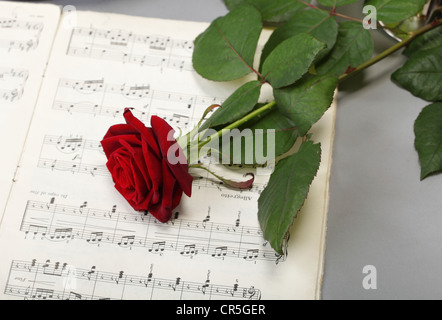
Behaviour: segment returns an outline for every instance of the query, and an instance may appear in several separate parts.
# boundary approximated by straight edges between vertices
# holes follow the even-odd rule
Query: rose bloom
[[[173,161],[178,163],[173,165],[167,159],[168,149],[177,142],[168,140],[173,130],[167,122],[156,116],[151,117],[151,128],[147,127],[133,115],[127,107],[124,112],[125,124],[119,124],[111,126],[101,142],[103,149],[108,160],[106,165],[111,174],[116,188],[136,211],[147,211],[161,222],[166,222],[171,219],[173,209],[177,207],[180,202],[183,192],[190,197],[193,177],[189,174],[187,161]]]

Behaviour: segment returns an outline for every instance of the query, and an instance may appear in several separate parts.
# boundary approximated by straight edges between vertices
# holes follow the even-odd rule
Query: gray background
[[[323,291],[323,300],[338,299],[442,299],[442,231],[442,175],[431,177],[421,183],[419,177],[420,167],[414,144],[413,124],[419,113],[427,103],[399,88],[390,81],[390,76],[405,60],[399,53],[373,67],[362,75],[351,79],[340,87],[332,170]],[[93,10],[153,17],[210,22],[215,18],[225,14],[227,10],[221,0],[56,0],[44,1],[61,5],[74,5],[79,10]],[[377,290],[365,290],[362,284],[365,276],[362,269],[367,265],[373,265],[377,272]],[[373,31],[377,54],[395,43],[378,31]],[[338,11],[355,17],[361,16],[362,4],[343,7]]]

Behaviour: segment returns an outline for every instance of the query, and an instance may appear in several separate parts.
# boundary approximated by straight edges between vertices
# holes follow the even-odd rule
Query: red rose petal
[[[143,202],[139,203],[136,208],[134,207],[135,210],[140,211],[148,211],[148,210],[150,206],[151,201],[153,194],[153,192],[149,192],[143,200]]]
[[[159,152],[158,146],[153,134],[152,130],[149,130],[140,120],[133,116],[132,111],[131,113],[130,109],[126,108],[124,113],[124,117],[127,123],[137,130],[157,155],[160,155],[160,150]]]
[[[176,181],[167,165],[166,161],[164,158],[163,161],[162,169],[163,175],[163,183],[161,203],[149,209],[149,212],[155,216],[159,221],[163,222],[167,222],[171,218],[172,212],[174,208],[173,203],[174,205],[174,192]]]
[[[183,191],[179,185],[177,184],[176,183],[173,194],[172,206],[172,210],[178,206],[180,202],[182,197]]]
[[[134,188],[136,193],[136,198],[133,200],[137,203],[143,203],[149,191],[148,186],[147,188],[146,182],[134,158],[133,159],[132,157],[131,162],[133,181],[134,182],[133,187]]]
[[[148,211],[158,220],[163,223],[168,222],[170,219],[172,215],[172,210],[170,209],[165,209],[161,204],[157,204],[159,205],[151,206]]]
[[[161,187],[163,178],[162,177],[161,161],[150,151],[151,149],[149,145],[143,140],[142,146],[142,150],[145,164],[146,164],[147,170],[152,182],[152,186],[151,188],[154,192],[152,199],[152,203],[157,203],[160,201],[161,195],[159,191]]]
[[[162,207],[172,210],[172,207],[173,192],[175,185],[176,181],[169,169],[167,165],[166,161],[163,157],[162,169],[163,175],[162,197]]]
[[[132,197],[133,199],[134,190],[132,189],[128,189],[124,188],[119,184],[115,184],[115,188],[128,202],[135,210],[139,210],[135,208],[137,208],[137,204],[133,202]]]
[[[133,172],[130,160],[130,158],[122,157],[117,155],[117,156],[116,160],[123,171],[123,173],[119,178],[121,186],[125,188],[129,188],[134,185],[134,181]]]
[[[146,161],[145,156],[142,150],[141,145],[136,145],[136,147],[131,146],[126,140],[120,139],[119,143],[127,150],[131,153],[131,160],[133,160],[136,164],[136,168],[137,172],[134,172],[134,176],[136,175],[138,179],[144,178],[143,179],[145,186],[146,184],[149,189],[152,187],[152,183],[147,169],[145,161]],[[130,139],[127,140],[130,141]],[[135,176],[134,179],[135,181]]]
[[[147,187],[150,191],[152,189],[153,185],[151,177],[149,173],[144,154],[141,148],[137,148],[139,149],[134,153],[134,161],[135,161],[139,171],[144,180]]]
[[[108,130],[103,139],[106,139],[110,137],[122,135],[132,135],[137,133],[138,131],[134,129],[134,127],[130,125],[126,124],[118,124],[111,126]]]
[[[121,141],[124,141],[131,146],[135,147],[136,145],[141,146],[141,140],[137,137],[138,133],[137,135],[133,134],[134,135],[120,135],[112,136],[102,140],[101,143],[103,150],[108,158],[110,157],[112,153],[116,152],[118,149],[122,147]]]
[[[172,136],[173,129],[168,123],[159,117],[155,116],[151,116],[151,123],[153,132],[157,139],[163,158],[167,159],[167,155],[169,148],[173,146],[176,142],[175,140],[171,141],[168,141],[168,135]],[[188,166],[187,161],[180,161],[174,165],[167,162],[168,167],[170,168],[178,183],[181,187],[186,195],[190,197],[191,195],[191,191],[193,178],[188,172]]]

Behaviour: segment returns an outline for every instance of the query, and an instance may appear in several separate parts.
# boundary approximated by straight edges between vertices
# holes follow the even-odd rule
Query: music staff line
[[[27,79],[29,75],[29,71],[25,69],[15,68],[4,68],[0,67],[0,79],[9,78],[14,78]]]
[[[102,147],[100,142],[96,140],[91,140],[80,137],[72,137],[74,136],[69,137],[52,135],[45,135],[44,140],[44,145],[49,145],[56,146],[57,150],[61,152],[71,153],[80,150],[93,150],[97,151],[102,152]]]
[[[79,162],[81,163],[76,163],[72,161],[64,161],[55,159],[45,158],[40,158],[37,165],[40,168],[49,169],[53,171],[60,171],[69,172],[73,174],[77,173],[90,175],[94,177],[100,176],[105,177],[111,176],[109,172],[105,165],[90,164]],[[223,182],[208,178],[208,175],[204,176],[198,175],[194,173],[191,173],[194,179],[192,183],[194,187],[203,188],[215,188],[221,190],[226,187]],[[259,183],[255,182],[253,186],[249,189],[240,191],[243,192],[249,192],[260,193],[264,189],[264,185]]]
[[[29,76],[29,71],[25,69],[15,68],[0,68],[0,99],[10,102],[18,101],[23,95],[25,86]]]
[[[41,22],[36,22],[23,20],[19,20],[15,18],[6,18],[2,17],[4,18],[0,18],[0,49],[5,49],[9,53],[15,50],[26,52],[36,49],[38,47],[41,34],[44,28],[44,24]]]
[[[57,90],[57,96],[52,107],[55,110],[64,111],[70,114],[75,113],[73,112],[104,116],[116,117],[122,115],[124,108],[108,106],[104,101],[114,101],[117,97],[130,101],[121,103],[132,107],[136,105],[140,110],[134,110],[134,113],[143,120],[147,121],[150,114],[149,109],[157,110],[155,114],[166,118],[170,121],[174,119],[176,125],[187,126],[191,123],[195,123],[200,119],[194,115],[195,111],[205,110],[209,106],[213,104],[221,104],[223,100],[217,97],[211,97],[158,90],[152,89],[150,84],[136,84],[134,85],[105,83],[104,80],[86,80],[60,79]],[[77,101],[66,101],[60,97],[60,91],[68,89],[70,94],[75,93],[81,94]],[[82,99],[83,96],[88,96],[87,100]],[[92,97],[91,94],[99,94]]]
[[[20,50],[18,51],[28,52],[37,48],[39,44],[39,43],[38,39],[19,40],[5,39],[0,39],[0,49],[5,49],[8,53],[14,50]]]
[[[51,135],[45,135],[37,165],[38,168],[47,169],[54,171],[68,172],[74,174],[78,173],[83,174],[90,175],[94,177],[109,177],[110,173],[104,164],[88,163],[84,161],[86,151],[98,154],[103,154],[101,143],[95,140],[86,139],[76,136],[68,136],[70,137]],[[191,175],[194,177],[193,184],[194,187],[203,188],[216,188],[218,189],[227,188],[222,181],[210,179],[208,173],[203,176],[191,171]],[[264,184],[255,182],[251,189],[241,191],[259,193],[265,188]],[[54,151],[56,151],[61,157],[54,157]],[[48,147],[56,150],[46,150]]]
[[[170,102],[177,102],[187,104],[187,109],[189,109],[195,104],[207,105],[208,103],[213,104],[222,100],[221,98],[204,96],[175,92],[152,89],[150,84],[135,84],[131,85],[125,84],[120,84],[106,83],[103,79],[95,80],[85,80],[63,79],[59,80],[58,88],[67,88],[82,94],[100,93],[107,94],[115,94],[130,99],[136,99],[149,98],[153,100],[158,100]]]
[[[0,17],[0,29],[5,29],[26,30],[34,30],[40,33],[41,32],[43,31],[44,25],[42,22],[33,22],[14,18],[10,18]]]
[[[113,300],[138,299],[151,300],[164,298],[173,299],[234,299],[261,300],[261,291],[253,286],[247,287],[240,287],[237,282],[232,285],[215,284],[210,281],[210,270],[205,280],[200,282],[188,281],[179,277],[172,279],[153,277],[153,266],[151,264],[148,275],[135,275],[127,274],[123,271],[116,272],[99,271],[94,265],[89,269],[77,268],[66,263],[52,262],[48,259],[45,263],[41,263],[34,259],[30,261],[12,260],[9,275],[4,293],[10,295],[32,300]]]
[[[182,219],[177,211],[169,222],[162,224],[150,215],[145,215],[141,213],[129,213],[117,211],[116,205],[110,210],[88,208],[87,201],[80,206],[54,204],[54,199],[49,203],[34,201],[28,201],[20,228],[27,238],[55,241],[68,241],[80,239],[85,241],[89,244],[99,245],[103,243],[117,245],[123,248],[144,248],[151,254],[177,253],[181,256],[193,258],[197,256],[204,255],[219,259],[234,258],[246,261],[268,260],[277,263],[285,261],[285,256],[278,255],[263,238],[260,228],[242,225],[239,218],[232,224],[210,222],[210,214],[202,221]]]
[[[182,71],[193,71],[191,56],[193,49],[193,42],[189,40],[171,39],[170,37],[157,35],[142,35],[123,30],[107,30],[92,28],[75,28],[72,32],[70,41],[68,45],[67,55],[97,59],[102,59],[135,64],[142,66],[160,67],[162,73],[164,68],[174,69]]]
[[[94,28],[81,27],[73,29],[72,34],[73,37],[79,36],[80,37],[94,38],[95,40],[102,39],[109,42],[110,44],[127,47],[132,43],[146,45],[151,49],[162,51],[177,48],[187,51],[189,55],[193,52],[193,40],[173,39],[169,36],[157,35],[143,35],[134,33],[130,31],[119,29],[106,30]]]
[[[98,104],[87,102],[73,103],[71,102],[55,101],[53,105],[53,109],[59,111],[67,112],[71,114],[75,113],[88,114],[95,116],[107,116],[115,118],[122,116],[124,112],[124,108],[108,107]],[[152,113],[133,108],[132,113],[144,123],[149,123],[151,115],[155,115],[158,116],[165,120],[173,127],[179,127],[184,129],[193,125],[197,124],[200,119],[194,118],[184,114],[177,112],[170,114],[155,112]]]

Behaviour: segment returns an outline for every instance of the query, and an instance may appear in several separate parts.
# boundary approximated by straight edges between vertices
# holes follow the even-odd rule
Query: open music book
[[[195,177],[191,198],[184,197],[169,223],[161,224],[151,216],[134,211],[114,188],[112,180],[105,166],[106,159],[99,142],[111,125],[124,122],[122,111],[128,106],[148,127],[151,114],[159,115],[184,132],[191,130],[207,107],[225,100],[243,81],[222,84],[204,80],[192,68],[193,39],[209,24],[135,17],[92,12],[62,13],[58,6],[15,2],[0,2],[0,137],[2,145],[0,197],[1,212],[0,241],[0,299],[319,299],[323,269],[329,180],[336,109],[335,103],[312,129],[314,140],[322,143],[322,163],[307,200],[291,231],[285,255],[277,255],[263,238],[257,219],[257,200],[270,175],[257,175],[254,187],[246,192],[229,189],[199,172],[191,172]],[[231,172],[232,178],[243,179],[243,170]]]

